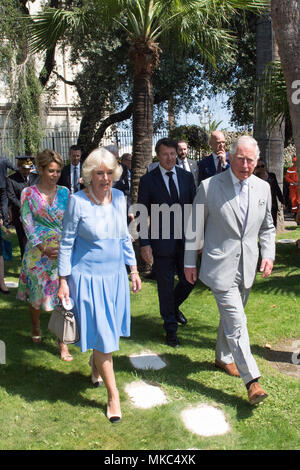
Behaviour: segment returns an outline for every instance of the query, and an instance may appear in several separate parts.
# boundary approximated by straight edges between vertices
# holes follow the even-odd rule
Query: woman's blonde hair
[[[88,156],[84,162],[82,168],[82,178],[84,186],[88,186],[91,184],[92,176],[92,171],[97,169],[103,164],[110,170],[112,170],[113,174],[113,181],[117,181],[120,177],[122,173],[122,168],[113,154],[102,146],[92,151]]]
[[[36,167],[39,168],[46,168],[50,163],[54,162],[58,164],[62,169],[63,165],[63,161],[62,158],[58,153],[53,150],[47,149],[45,149],[37,154],[35,161],[36,163]]]

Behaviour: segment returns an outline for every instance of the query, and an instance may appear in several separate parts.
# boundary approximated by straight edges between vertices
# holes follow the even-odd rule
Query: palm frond
[[[57,42],[65,35],[66,31],[84,31],[87,29],[87,25],[89,21],[89,15],[82,10],[77,8],[71,11],[61,10],[62,9],[47,8],[45,11],[37,15],[31,16],[32,20],[29,26],[29,51],[32,53],[53,48]]]
[[[282,121],[288,112],[289,108],[288,102],[286,85],[280,61],[273,61],[268,64],[257,85],[256,98],[256,106],[257,114],[261,116],[262,121],[268,130],[272,130],[273,127]]]

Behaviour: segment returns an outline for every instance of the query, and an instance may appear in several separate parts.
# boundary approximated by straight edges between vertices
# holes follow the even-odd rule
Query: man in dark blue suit
[[[230,165],[228,157],[225,149],[226,143],[224,134],[220,131],[213,131],[211,135],[209,140],[209,144],[212,149],[212,154],[207,157],[205,157],[201,160],[198,165],[198,185],[202,181],[208,178],[229,168]]]
[[[138,203],[144,205],[150,218],[150,225],[148,235],[140,238],[141,256],[150,265],[154,259],[155,270],[158,290],[160,313],[163,318],[167,344],[173,347],[179,346],[177,335],[178,322],[184,325],[188,322],[179,308],[182,303],[188,296],[193,288],[193,285],[186,281],[184,274],[183,258],[184,254],[184,206],[192,204],[196,189],[192,173],[176,166],[177,144],[170,139],[165,138],[158,141],[155,148],[159,164],[156,168],[144,175],[140,180],[138,199]],[[167,216],[160,213],[155,217],[154,208],[167,209]],[[174,289],[174,279],[176,271],[179,281]],[[174,210],[170,210],[172,205]]]
[[[84,187],[80,182],[81,172],[81,151],[80,147],[76,145],[72,145],[69,150],[70,163],[64,166],[57,184],[63,186],[67,187],[71,193],[75,193]]]
[[[32,172],[33,166],[32,158],[27,155],[16,156],[18,170],[7,178],[7,195],[11,211],[12,224],[15,226],[21,253],[21,260],[23,257],[27,240],[27,239],[22,222],[20,217],[21,197],[22,190],[27,187],[36,184],[39,178],[38,174]]]
[[[0,209],[3,215],[3,224],[6,228],[8,225],[8,199],[7,195],[6,186],[7,170],[10,169],[17,171],[17,167],[7,158],[3,157],[1,158],[0,159]]]

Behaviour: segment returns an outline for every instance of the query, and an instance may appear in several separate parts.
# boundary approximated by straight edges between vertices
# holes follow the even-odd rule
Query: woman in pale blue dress
[[[69,302],[69,296],[75,303],[74,310],[80,330],[80,345],[82,353],[92,348],[93,353],[90,359],[92,370],[92,381],[95,386],[105,383],[108,395],[107,416],[112,423],[121,420],[120,402],[113,369],[112,352],[119,349],[119,337],[130,335],[130,293],[126,265],[130,266],[133,293],[141,290],[141,283],[137,269],[135,256],[127,225],[126,201],[123,193],[111,187],[113,182],[119,178],[121,170],[116,158],[104,148],[99,148],[91,153],[85,161],[82,170],[83,183],[87,188],[72,195],[65,213],[63,231],[59,255],[59,266],[60,286],[58,296],[62,302]]]

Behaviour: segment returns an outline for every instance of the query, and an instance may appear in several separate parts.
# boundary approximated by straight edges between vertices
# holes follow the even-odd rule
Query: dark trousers
[[[187,281],[184,274],[184,246],[182,241],[178,241],[173,255],[168,257],[162,256],[155,256],[154,259],[160,309],[160,313],[164,321],[163,325],[167,335],[175,335],[178,327],[176,317],[179,307],[189,295],[194,286]],[[176,273],[178,275],[179,281],[174,288],[174,278]]]
[[[21,221],[18,219],[14,219],[13,221],[14,227],[15,225],[16,232],[18,239],[19,244],[21,253],[21,259],[22,259],[24,254],[25,248],[27,242],[27,238]]]
[[[276,229],[277,225],[277,219],[278,209],[271,209],[272,219],[273,217],[273,223]]]
[[[7,195],[6,188],[0,188],[0,214],[2,211],[3,224],[6,228],[8,224],[8,199]]]

